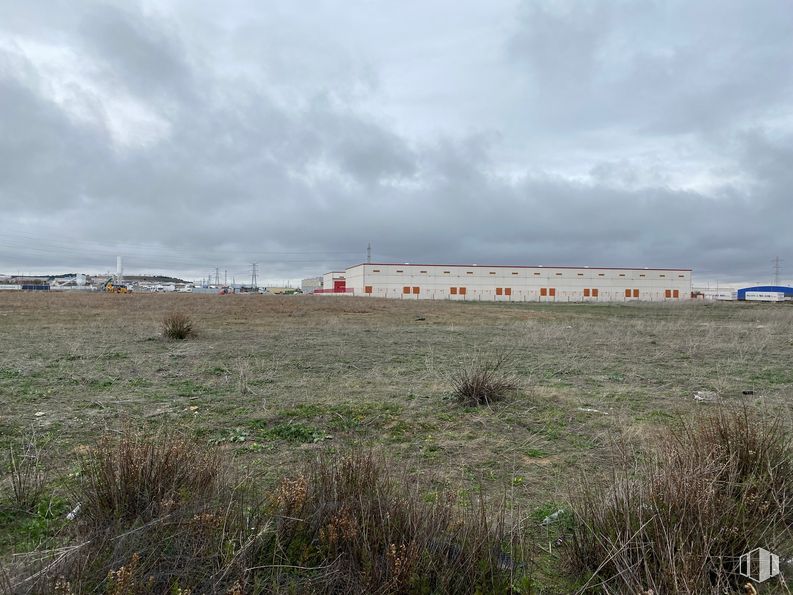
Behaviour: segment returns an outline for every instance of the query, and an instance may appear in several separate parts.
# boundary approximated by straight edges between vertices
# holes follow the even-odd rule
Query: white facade
[[[640,269],[572,267],[395,264],[391,263],[364,263],[348,268],[345,274],[346,292],[353,295],[407,299],[441,299],[485,301],[507,301],[572,302],[591,301],[612,302],[635,301],[677,301],[691,298],[691,269]]]
[[[737,300],[737,290],[742,288],[747,287],[747,283],[728,283],[709,282],[705,285],[699,284],[692,287],[692,292],[702,299],[706,300],[729,301],[733,301]]]
[[[322,289],[323,285],[323,277],[313,277],[311,278],[303,279],[301,283],[301,290],[304,294],[311,293],[318,289]]]
[[[786,301],[784,292],[770,292],[748,291],[745,294],[745,301],[755,301],[778,302]]]
[[[345,283],[346,275],[345,271],[332,271],[324,274],[322,278],[322,288],[318,290],[315,290],[315,293],[353,293],[350,291],[345,291]]]

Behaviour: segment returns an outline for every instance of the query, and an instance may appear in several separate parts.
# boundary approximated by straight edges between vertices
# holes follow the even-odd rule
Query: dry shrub
[[[25,512],[31,512],[38,504],[44,491],[45,477],[43,470],[40,443],[36,434],[32,433],[22,436],[18,442],[10,446],[8,452],[8,465],[14,504]]]
[[[640,461],[627,461],[616,467],[607,485],[593,486],[583,482],[571,499],[576,523],[569,554],[576,571],[591,575],[587,587],[600,587],[606,592],[703,593],[729,592],[747,581],[738,575],[738,556],[759,546],[777,552],[790,551],[793,541],[793,448],[789,431],[775,418],[770,421],[744,410],[723,411],[687,425],[677,431],[670,431],[654,454]]]
[[[277,528],[279,564],[311,566],[313,573],[290,577],[298,590],[325,593],[503,593],[520,584],[529,584],[522,541],[508,531],[502,513],[488,517],[481,501],[470,509],[459,508],[450,498],[428,503],[405,477],[395,477],[384,462],[369,454],[352,453],[341,457],[320,459],[303,475],[283,481],[275,495],[279,518]]]
[[[162,335],[166,338],[172,340],[184,340],[189,338],[195,336],[194,324],[191,318],[186,314],[179,312],[173,312],[164,317],[161,324],[162,328]]]
[[[185,501],[196,500],[211,500],[217,491],[220,471],[220,460],[215,453],[175,432],[164,432],[152,436],[127,428],[118,439],[104,437],[83,457],[81,480],[76,498],[81,504],[83,522],[89,521],[98,526],[105,526],[119,522],[125,523],[138,520],[145,522],[162,514]]]
[[[148,434],[127,428],[118,436],[103,436],[80,461],[81,471],[74,495],[79,511],[70,527],[75,545],[48,552],[34,552],[28,565],[14,580],[14,592],[50,593],[66,583],[73,592],[146,593],[224,593],[254,565],[251,556],[259,552],[254,546],[262,531],[255,509],[235,489],[237,484],[222,472],[223,463],[215,451],[171,431]]]
[[[503,399],[516,389],[516,383],[513,377],[507,374],[504,369],[511,359],[511,354],[507,352],[502,352],[490,359],[475,357],[465,366],[452,375],[453,395],[458,402],[467,406],[476,406],[487,405]]]
[[[28,564],[12,574],[9,592],[50,593],[55,592],[136,594],[171,593],[248,593],[277,592],[302,593],[486,593],[527,592],[530,586],[523,542],[507,528],[503,512],[488,516],[483,503],[469,508],[458,507],[452,500],[426,503],[416,486],[392,476],[384,463],[370,455],[356,454],[320,459],[299,475],[282,481],[274,490],[262,490],[260,483],[238,483],[220,472],[220,459],[203,448],[167,431],[152,436],[126,429],[120,437],[103,439],[84,459],[77,494],[82,507],[71,527],[73,540],[67,547],[31,553]]]

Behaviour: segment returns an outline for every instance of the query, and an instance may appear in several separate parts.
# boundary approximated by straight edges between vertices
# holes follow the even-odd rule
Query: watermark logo
[[[740,556],[740,565],[739,570],[740,574],[760,583],[779,575],[779,557],[776,555],[762,548],[757,548]]]

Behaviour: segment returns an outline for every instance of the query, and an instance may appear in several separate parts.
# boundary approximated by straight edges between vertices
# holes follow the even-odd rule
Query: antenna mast
[[[776,256],[773,261],[774,269],[774,285],[779,287],[779,281],[781,268],[780,261],[781,263],[779,256]]]

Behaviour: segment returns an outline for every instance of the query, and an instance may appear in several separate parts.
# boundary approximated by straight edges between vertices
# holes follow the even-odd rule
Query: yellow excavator
[[[127,285],[123,284],[113,284],[113,277],[108,278],[103,287],[104,291],[110,293],[115,293],[124,294],[131,293],[131,289]]]

